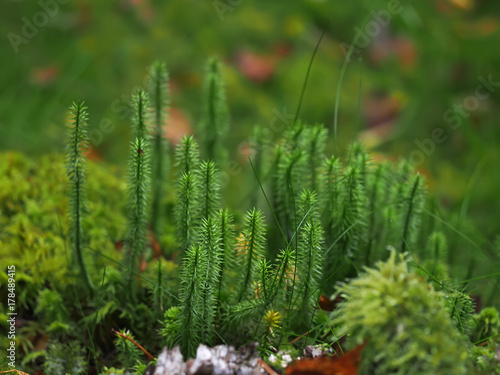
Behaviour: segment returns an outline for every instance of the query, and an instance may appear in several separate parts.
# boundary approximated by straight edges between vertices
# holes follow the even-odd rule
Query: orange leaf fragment
[[[358,374],[359,365],[361,360],[361,353],[365,345],[365,342],[352,350],[339,357],[319,357],[312,359],[303,359],[293,363],[286,368],[285,373],[287,375],[354,375]]]
[[[343,301],[343,297],[337,296],[332,300],[324,295],[320,295],[318,303],[320,307],[323,311],[333,311],[339,303]]]

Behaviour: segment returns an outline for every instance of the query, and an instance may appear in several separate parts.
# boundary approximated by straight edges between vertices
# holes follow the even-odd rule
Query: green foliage
[[[202,246],[191,246],[187,252],[184,259],[180,279],[181,288],[180,293],[180,305],[179,326],[182,327],[179,331],[178,342],[185,356],[193,356],[202,338],[201,334],[204,330],[204,323],[202,319],[202,315],[204,310],[206,279],[207,273],[209,269],[208,264],[209,260],[209,256],[206,251]]]
[[[123,375],[124,373],[125,369],[117,369],[113,367],[109,368],[105,366],[103,370],[101,371],[99,375]]]
[[[298,215],[299,223],[297,224],[308,222],[313,223],[320,222],[319,212],[318,201],[317,195],[315,191],[306,189],[302,191],[299,198],[298,207]]]
[[[272,157],[269,152],[271,145],[265,128],[258,125],[254,128],[252,136],[249,141],[249,145],[252,151],[251,159],[255,171],[255,175],[251,176],[250,183],[255,187],[251,192],[251,207],[256,207],[262,195],[257,188],[258,184],[257,181],[262,181],[266,179]]]
[[[148,200],[150,189],[150,177],[149,154],[148,145],[144,138],[137,138],[131,143],[130,152],[128,207],[127,206],[129,221],[127,239],[127,249],[125,261],[128,266],[132,271],[136,271],[138,258],[144,255],[146,245],[147,227],[147,217]],[[132,292],[132,281],[135,279],[133,273],[129,271],[126,281],[126,285]]]
[[[492,340],[500,334],[500,315],[497,309],[492,307],[482,309],[480,313],[474,316],[475,326],[473,331],[471,334],[471,341],[475,343],[480,342],[484,340]]]
[[[172,262],[168,262],[163,259],[159,259],[152,263],[151,278],[154,282],[151,284],[147,284],[150,289],[151,297],[151,304],[154,310],[156,319],[161,319],[163,316],[171,299],[165,294],[164,290],[168,289],[172,282],[171,280],[172,274],[176,273],[172,270],[177,267]]]
[[[218,291],[218,297],[220,301],[222,299],[223,286],[226,291],[229,287],[228,282],[228,271],[233,270],[236,264],[234,242],[235,244],[234,231],[233,216],[227,209],[223,210],[221,209],[218,214],[218,225],[220,229],[220,242],[219,240],[221,258],[220,265],[220,272],[218,276],[219,280]]]
[[[474,316],[475,327],[470,336],[472,342],[480,345],[474,347],[471,354],[475,363],[475,369],[478,374],[500,374],[500,370],[498,354],[499,347],[497,340],[500,334],[500,317],[498,310],[492,307],[482,309],[480,313]]]
[[[215,316],[217,309],[218,295],[219,291],[218,288],[221,282],[221,262],[222,256],[220,245],[220,240],[221,236],[219,224],[215,218],[210,217],[203,219],[200,232],[200,244],[203,252],[207,257],[207,262],[206,273],[203,278],[204,282],[202,289],[202,297],[201,318],[204,323],[200,332],[202,343],[212,344],[213,329],[212,327],[215,320]]]
[[[23,362],[23,370],[32,373],[40,369],[42,357],[34,351],[38,338],[50,334],[51,338],[84,337],[85,324],[75,324],[83,319],[78,307],[81,302],[90,316],[93,301],[87,297],[85,285],[71,264],[70,246],[66,246],[71,233],[71,223],[63,217],[69,205],[68,198],[70,187],[66,180],[66,164],[64,156],[57,154],[44,155],[36,159],[30,159],[16,152],[0,153],[0,212],[0,263],[16,266],[16,311],[24,320],[23,326],[17,329],[16,335],[19,363]],[[86,234],[85,242],[89,249],[98,249],[101,253],[114,259],[121,258],[114,242],[123,238],[126,225],[123,203],[125,186],[117,177],[117,169],[106,164],[87,161],[86,185],[88,214],[83,216],[82,225]],[[92,280],[99,280],[102,275],[102,268],[107,262],[105,258],[92,257],[93,252],[85,251],[84,258],[89,266],[88,270]],[[106,296],[112,295],[114,309],[119,305],[116,300],[117,290],[107,286]],[[6,269],[1,269],[0,275],[3,285],[7,285]],[[7,304],[0,305],[0,316],[6,316]],[[109,314],[106,321],[100,321],[104,330],[108,333]],[[8,347],[5,335],[0,342],[2,350]],[[0,288],[0,293],[7,302],[6,289]],[[121,271],[113,269],[121,280]]]
[[[72,323],[69,318],[69,313],[65,305],[62,295],[55,290],[44,289],[39,292],[35,313],[43,317],[43,321],[48,325],[46,329],[48,333],[68,333],[72,327]]]
[[[367,244],[365,260],[367,266],[371,265],[372,250],[380,245],[381,236],[382,234],[380,228],[383,228],[383,218],[380,213],[383,209],[385,203],[383,200],[386,193],[386,181],[383,179],[387,176],[388,164],[380,164],[376,166],[374,171],[367,176],[366,187],[366,192],[369,203],[369,217],[367,225],[367,236],[368,244]]]
[[[143,375],[148,367],[147,364],[141,363],[136,363],[132,368],[134,372],[134,375]]]
[[[214,158],[200,163],[197,142],[193,136],[183,137],[176,150],[176,170],[172,173],[174,182],[166,187],[167,150],[161,135],[168,102],[166,69],[159,62],[151,68],[153,108],[149,111],[148,96],[141,90],[134,95],[133,132],[136,137],[131,146],[128,191],[110,169],[89,163],[88,189],[83,189],[86,114],[81,106],[74,105],[69,153],[70,191],[73,221],[58,220],[58,212],[66,205],[67,188],[52,176],[61,176],[61,161],[54,157],[32,163],[17,155],[6,156],[0,166],[0,208],[0,255],[20,268],[17,278],[24,285],[19,299],[22,312],[37,313],[37,320],[27,323],[21,336],[23,351],[29,353],[32,338],[47,331],[60,337],[84,337],[100,363],[109,329],[118,323],[129,327],[154,351],[162,345],[179,345],[185,357],[193,356],[200,342],[211,345],[219,341],[238,345],[258,340],[262,352],[301,345],[308,340],[328,341],[326,314],[319,312],[320,296],[332,292],[339,281],[356,278],[340,289],[347,299],[335,314],[340,330],[334,334],[349,333],[348,346],[367,340],[363,370],[378,373],[462,373],[466,369],[467,339],[488,340],[488,361],[481,362],[477,347],[468,353],[484,369],[491,365],[494,340],[484,336],[494,329],[472,314],[474,306],[465,288],[448,274],[446,242],[454,228],[446,228],[434,218],[424,223],[425,183],[407,162],[374,164],[369,153],[357,142],[347,149],[347,155],[327,156],[327,132],[321,124],[311,127],[301,123],[290,126],[273,150],[263,136],[263,128],[256,130],[252,160],[259,182],[251,175],[254,187],[260,186],[266,197],[257,200],[257,187],[246,198],[256,205],[244,215],[221,196],[218,161],[222,161],[222,138],[228,127],[218,64],[212,61],[207,84],[207,111],[201,136],[203,153]],[[64,240],[66,232],[71,233],[74,258],[78,260],[75,244],[94,252],[80,252],[89,280],[103,279],[96,298],[78,294],[86,283],[75,281],[74,272],[68,272]],[[146,370],[141,354],[129,340],[116,339],[123,366],[140,374]],[[149,220],[156,239],[173,232],[177,225],[177,236],[167,243],[180,252],[167,261],[158,252],[153,237],[151,251],[146,251]],[[408,270],[406,257],[397,262],[395,253],[384,251],[390,245],[419,256],[421,275]],[[470,237],[450,247],[462,261],[477,237]],[[390,256],[389,261],[356,277],[361,267]],[[308,336],[298,345],[289,342],[306,331]],[[161,220],[165,212],[175,212],[175,220]],[[268,226],[261,210],[270,210]],[[150,114],[154,114],[154,129],[150,129]],[[169,190],[176,185],[177,197]],[[86,326],[70,323],[81,320]],[[151,169],[153,189],[149,189]],[[455,237],[465,237],[458,229]],[[102,276],[102,265],[109,267]],[[77,221],[79,236],[74,236]],[[7,276],[2,269],[0,281]],[[181,259],[177,278],[177,260]],[[12,256],[2,248],[12,249]],[[149,211],[151,198],[154,213]]]
[[[65,374],[77,375],[84,374],[86,367],[86,360],[84,354],[84,352],[79,343],[73,341],[67,344],[58,342],[50,342],[48,348],[47,354],[44,365],[44,372],[48,374],[59,375],[67,375]]]
[[[199,194],[200,194],[198,181],[196,175],[190,172],[181,175],[178,181],[178,203],[176,207],[176,212],[177,230],[179,239],[179,243],[182,249],[186,249],[195,242],[198,230],[199,218],[199,213],[200,209],[199,204]]]
[[[186,135],[180,140],[178,145],[176,149],[176,165],[178,169],[178,176],[185,174],[190,173],[197,169],[199,165],[199,155],[198,144],[195,138],[190,135]]]
[[[418,274],[409,270],[407,258],[392,251],[388,262],[378,262],[375,269],[367,269],[364,274],[339,289],[340,295],[345,299],[336,315],[335,324],[339,324],[338,337],[348,334],[351,345],[365,343],[361,374],[386,374],[390,373],[407,374],[466,374],[468,353],[465,343],[452,322],[444,303],[445,295],[424,282]]]
[[[199,175],[196,172],[199,165],[199,161],[198,144],[192,136],[186,136],[180,141],[176,151],[176,165],[178,169],[177,190],[178,202],[175,208],[175,213],[179,243],[182,249],[186,250],[193,244],[196,238],[197,228],[199,221],[201,198],[200,184],[198,182]]]
[[[345,189],[342,196],[341,211],[338,226],[339,234],[343,235],[340,241],[338,253],[340,258],[345,257],[353,257],[359,246],[364,228],[366,224],[363,212],[363,208],[366,202],[364,188],[362,182],[363,175],[362,170],[357,166],[349,166],[344,169]]]
[[[450,313],[451,318],[455,321],[457,329],[465,335],[468,335],[472,330],[474,324],[473,315],[475,310],[473,301],[471,297],[463,291],[456,289],[451,293],[447,293],[445,297],[446,305]]]
[[[163,197],[165,192],[166,178],[168,174],[169,166],[168,149],[163,128],[166,122],[170,101],[170,95],[168,90],[169,78],[165,64],[157,60],[150,68],[150,85],[149,89],[153,112],[153,123],[154,129],[153,133],[152,162],[152,187],[153,195],[152,200],[151,223],[153,232],[158,239],[161,231],[160,230],[165,219],[163,201]]]
[[[306,151],[306,162],[310,176],[310,180],[308,188],[314,191],[319,191],[321,184],[321,178],[320,168],[325,156],[325,150],[327,137],[328,133],[324,126],[318,124],[307,130],[304,148]]]
[[[445,235],[441,232],[433,232],[429,238],[426,250],[429,258],[433,260],[436,264],[439,262],[444,262],[448,258],[448,254],[447,243]]]
[[[201,195],[200,204],[202,218],[209,218],[215,216],[220,206],[220,184],[218,170],[214,161],[204,161],[199,165],[198,176],[198,180],[200,184]]]
[[[203,90],[203,116],[200,127],[200,137],[205,157],[209,159],[221,162],[224,157],[221,147],[223,138],[227,133],[229,129],[229,112],[227,107],[224,80],[222,74],[222,66],[217,58],[211,58],[208,63]]]
[[[320,209],[322,222],[327,232],[326,236],[329,243],[332,243],[335,239],[334,233],[336,232],[335,226],[338,221],[340,210],[340,199],[341,185],[340,183],[342,178],[341,173],[341,163],[338,157],[330,156],[323,161],[323,177],[324,185],[322,193],[326,195]]]
[[[320,223],[313,221],[309,221],[304,224],[300,234],[301,238],[300,251],[298,254],[298,265],[299,273],[296,287],[295,287],[298,298],[297,306],[299,306],[298,311],[301,318],[297,320],[302,324],[310,324],[314,313],[314,309],[319,297],[320,287],[320,283],[323,267],[323,230]]]
[[[130,369],[138,363],[142,363],[141,358],[142,360],[143,353],[134,343],[118,334],[114,342],[117,350],[117,357],[119,361],[126,369]],[[136,340],[134,336],[130,331],[124,329],[119,332],[134,341]]]
[[[294,319],[294,325],[304,330],[304,327],[308,327],[311,321],[314,308],[319,296],[320,288],[320,281],[323,269],[323,247],[324,237],[318,210],[316,193],[308,190],[304,190],[301,195],[299,203],[299,218],[302,224],[299,231],[299,240],[296,255],[296,263],[294,266],[297,270],[294,279],[295,306],[298,306],[297,311],[298,317]]]
[[[413,248],[419,232],[420,217],[425,201],[425,191],[423,187],[423,178],[418,174],[408,180],[406,184],[406,188],[404,192],[403,211],[403,218],[401,251],[404,251],[408,248]]]
[[[94,287],[86,266],[84,256],[84,240],[85,234],[83,230],[82,223],[87,212],[87,201],[85,181],[86,163],[86,158],[84,154],[88,146],[87,124],[88,118],[87,109],[83,103],[78,104],[74,103],[70,109],[71,120],[68,124],[67,156],[67,172],[70,183],[70,195],[69,195],[71,207],[70,213],[71,231],[71,242],[74,253],[74,262],[78,265],[80,274],[83,281],[89,292],[93,291]]]
[[[164,316],[162,322],[162,327],[160,333],[164,339],[164,343],[167,347],[172,348],[175,344],[180,334],[181,327],[180,314],[180,309],[177,307],[172,307],[165,311]]]
[[[275,208],[279,221],[289,237],[298,223],[296,215],[296,205],[298,197],[304,185],[303,181],[305,173],[305,154],[302,149],[298,148],[293,151],[279,154],[279,160],[276,161],[276,165],[274,197],[276,206]]]
[[[257,269],[260,261],[265,260],[265,229],[262,212],[254,209],[246,213],[245,222],[245,226],[241,235],[238,239],[237,248],[238,253],[237,255],[238,269],[242,269],[242,274],[238,288],[237,301],[240,302],[247,298],[252,293],[258,279]]]
[[[148,146],[151,140],[151,131],[150,116],[151,112],[149,98],[148,94],[142,90],[138,90],[132,97],[132,113],[133,111],[132,122],[133,138],[143,139],[147,140]]]

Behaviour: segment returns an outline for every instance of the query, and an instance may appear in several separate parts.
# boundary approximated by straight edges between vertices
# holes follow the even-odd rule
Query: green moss
[[[367,342],[363,353],[362,374],[466,374],[468,353],[466,344],[450,317],[444,303],[445,295],[424,282],[420,275],[408,269],[408,261],[404,255],[398,255],[393,250],[388,261],[378,263],[374,269],[367,268],[365,273],[358,278],[340,288],[341,297],[345,298],[334,322],[340,325],[338,336],[349,335],[348,342],[352,345]]]
[[[44,301],[39,298],[41,288],[48,287],[56,293],[64,294],[74,284],[79,290],[80,286],[76,281],[69,265],[71,258],[69,246],[68,204],[67,193],[68,186],[63,155],[57,154],[43,156],[36,160],[32,160],[17,152],[0,153],[0,244],[0,257],[3,265],[14,265],[16,269],[16,307],[19,315],[29,319],[32,309],[36,308],[35,301]],[[125,219],[123,203],[125,185],[117,176],[117,171],[97,163],[89,162],[88,169],[87,190],[89,205],[89,214],[83,224],[88,236],[85,240],[85,247],[102,252],[113,259],[119,259],[120,255],[115,246],[116,241],[123,239],[125,226]],[[86,261],[90,266],[92,280],[98,285],[105,259],[95,256],[89,251],[86,256]],[[1,268],[0,277],[6,280],[6,269]],[[63,323],[68,321],[66,316]]]

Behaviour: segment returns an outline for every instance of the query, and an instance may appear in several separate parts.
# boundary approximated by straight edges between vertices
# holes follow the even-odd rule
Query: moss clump
[[[60,154],[45,155],[35,160],[30,159],[17,152],[0,153],[0,236],[0,257],[3,265],[14,265],[16,269],[16,279],[18,290],[16,301],[18,314],[29,321],[32,317],[41,289],[49,287],[66,296],[74,296],[71,285],[81,288],[68,265],[71,260],[71,254],[68,242],[69,236],[69,227],[67,218],[68,198],[68,186],[64,160],[64,156]],[[120,259],[119,251],[115,247],[114,242],[123,239],[126,226],[123,203],[125,192],[125,184],[116,176],[117,172],[97,163],[89,162],[88,167],[87,191],[89,204],[89,214],[82,223],[87,235],[84,239],[86,248],[97,249],[113,259]],[[99,283],[102,277],[104,259],[87,252],[85,261],[90,265],[90,275],[94,282]],[[3,283],[7,281],[6,268],[0,269],[0,279]],[[18,345],[31,344],[29,340],[19,334]],[[47,317],[51,322],[57,320],[58,316]],[[8,343],[2,338],[0,348]],[[0,310],[0,314],[6,311],[5,304]],[[1,301],[7,301],[6,295]]]
[[[397,255],[393,250],[387,262],[379,262],[375,268],[368,270],[358,278],[340,288],[341,297],[345,298],[334,322],[340,325],[339,336],[349,335],[348,342],[355,344],[366,342],[360,374],[466,374],[468,358],[467,346],[454,324],[444,303],[445,295],[434,290],[432,286],[426,284],[418,274],[408,269],[408,262],[404,255]]]

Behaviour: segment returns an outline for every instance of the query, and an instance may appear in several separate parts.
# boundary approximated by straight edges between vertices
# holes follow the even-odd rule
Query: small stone
[[[258,343],[253,343],[240,348],[238,352],[231,346],[221,345],[211,348],[201,344],[198,348],[195,359],[191,359],[185,364],[178,347],[171,350],[165,348],[159,357],[155,375],[256,375],[263,374],[262,369],[258,362],[259,357],[258,352]]]
[[[164,348],[157,361],[156,372],[155,370],[154,375],[186,375],[186,366],[184,362],[183,357],[178,346],[170,350],[168,348]]]

